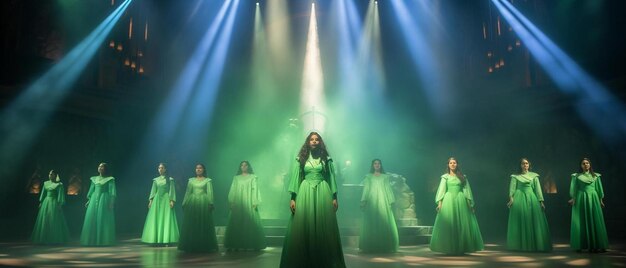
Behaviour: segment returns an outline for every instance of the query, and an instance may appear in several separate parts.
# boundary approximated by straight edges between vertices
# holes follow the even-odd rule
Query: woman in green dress
[[[90,178],[91,182],[89,190],[87,194],[88,201],[85,205],[87,208],[80,240],[81,245],[88,246],[109,246],[115,244],[115,216],[114,209],[116,194],[115,177],[108,176],[107,169],[108,167],[106,163],[99,163],[98,170],[99,175]]]
[[[590,252],[605,252],[608,247],[608,238],[602,210],[605,206],[603,201],[604,195],[601,179],[601,174],[594,172],[589,159],[584,157],[580,163],[580,171],[571,175],[570,194],[571,199],[568,201],[572,207],[570,246],[577,251],[586,250]]]
[[[260,250],[266,248],[264,231],[260,218],[258,208],[261,201],[261,197],[257,183],[257,177],[248,161],[241,161],[237,174],[234,178],[228,195],[228,199],[230,208],[230,213],[224,239],[224,247],[230,250],[245,249]]]
[[[371,166],[370,173],[365,176],[364,183],[364,188],[361,200],[361,208],[363,211],[363,216],[359,246],[362,252],[369,253],[387,253],[398,251],[399,240],[397,227],[393,213],[392,207],[395,202],[395,198],[390,183],[389,175],[385,173],[380,159],[373,159]]]
[[[530,171],[530,162],[525,158],[520,159],[520,173],[511,175],[510,177],[509,198],[507,205],[509,208],[509,214],[507,234],[507,249],[517,251],[537,251],[546,252],[552,250],[552,245],[549,228],[545,213],[545,208],[541,185],[539,181],[539,174]]]
[[[216,233],[212,213],[214,208],[213,203],[214,197],[211,179],[207,177],[204,164],[197,164],[195,168],[195,177],[189,178],[186,191],[182,205],[184,217],[182,226],[180,231],[179,250],[190,252],[214,252],[218,251],[218,247]]]
[[[455,255],[473,252],[483,250],[484,246],[479,227],[475,216],[474,201],[470,185],[466,176],[462,173],[456,158],[448,158],[447,173],[442,175],[439,187],[438,188],[435,201],[438,204],[436,209],[438,213],[436,217],[431,238],[430,247],[432,251]]]
[[[174,179],[168,176],[166,167],[164,163],[159,163],[158,170],[159,176],[153,179],[148,206],[149,209],[144,226],[141,241],[145,243],[154,244],[168,244],[177,243],[179,239],[179,230],[174,206],[176,201],[176,195]]]
[[[60,244],[68,242],[69,233],[67,223],[62,208],[65,202],[65,193],[63,184],[60,181],[57,173],[52,169],[49,173],[49,180],[44,182],[40,196],[39,212],[37,218],[31,238],[34,244]]]
[[[320,135],[312,131],[307,137],[299,152],[292,172],[288,190],[291,194],[290,208],[292,213],[285,238],[281,259],[280,267],[322,267],[329,268],[345,266],[336,214],[338,208],[337,193],[334,164]]]

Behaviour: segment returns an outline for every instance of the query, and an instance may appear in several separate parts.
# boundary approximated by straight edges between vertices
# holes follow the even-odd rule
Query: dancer
[[[291,194],[290,208],[292,213],[285,238],[281,259],[280,267],[323,267],[327,268],[338,267],[345,267],[336,214],[338,207],[334,164],[329,155],[321,136],[315,132],[311,132],[307,137],[299,152],[291,177],[288,189]]]
[[[449,254],[461,254],[483,250],[484,246],[479,227],[474,212],[474,201],[470,185],[466,176],[462,173],[457,161],[454,157],[448,158],[447,173],[442,175],[439,187],[436,195],[437,211],[438,213],[435,220],[430,245],[430,250]]]
[[[371,164],[370,173],[365,176],[364,183],[364,188],[361,200],[361,207],[363,211],[363,217],[361,230],[361,234],[359,240],[359,247],[363,252],[370,253],[388,253],[398,251],[399,241],[398,232],[392,208],[395,198],[390,183],[389,175],[385,173],[380,159],[374,159]]]
[[[164,163],[159,163],[158,170],[159,176],[153,179],[148,206],[149,209],[144,226],[141,241],[145,243],[154,244],[168,244],[177,243],[179,239],[179,230],[174,206],[176,201],[176,195],[174,179],[168,176],[166,167]]]
[[[31,238],[34,244],[59,244],[66,243],[69,237],[69,233],[67,224],[62,207],[65,202],[65,193],[63,183],[60,182],[59,177],[55,170],[51,170],[49,173],[49,180],[44,182],[40,196],[39,212],[37,218]]]
[[[257,183],[257,177],[248,161],[241,161],[237,174],[234,178],[228,195],[228,199],[230,207],[230,213],[224,239],[224,247],[230,250],[246,249],[260,250],[266,248],[264,231],[260,218],[258,208],[261,198]]]
[[[511,175],[510,177],[509,198],[507,205],[510,208],[509,213],[507,235],[507,249],[517,251],[540,251],[544,252],[552,250],[552,244],[548,224],[545,213],[545,208],[541,185],[539,181],[539,174],[530,171],[530,162],[525,158],[520,159],[520,173]]]
[[[90,246],[107,246],[115,244],[115,216],[114,209],[116,194],[115,178],[108,175],[108,167],[107,163],[99,163],[98,170],[99,175],[90,178],[91,184],[87,196],[88,200],[85,205],[87,209],[80,239],[81,245]]]
[[[214,208],[213,203],[214,198],[213,193],[212,180],[206,176],[206,167],[202,164],[197,164],[195,168],[195,177],[189,178],[187,187],[182,206],[184,215],[178,248],[183,251],[192,252],[214,252],[218,251],[218,246],[212,212]]]
[[[580,163],[580,171],[571,175],[570,196],[569,204],[572,205],[571,230],[571,237],[570,243],[572,248],[578,251],[587,250],[592,253],[599,252],[605,252],[608,247],[608,238],[602,209],[605,205],[603,201],[604,195],[601,179],[601,174],[594,172],[589,158],[583,158]]]

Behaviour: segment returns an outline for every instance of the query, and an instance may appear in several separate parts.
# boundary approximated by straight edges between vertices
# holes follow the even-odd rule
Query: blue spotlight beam
[[[3,138],[0,148],[0,162],[7,163],[4,161],[19,161],[31,145],[34,137],[39,133],[57,105],[66,95],[110,32],[132,1],[126,0],[117,8],[94,30],[59,62],[39,78],[2,112],[2,121],[0,127]],[[33,109],[34,106],[43,106],[49,109]]]
[[[599,135],[606,141],[613,144],[620,143],[625,144],[624,138],[626,134],[626,109],[623,103],[587,73],[508,1],[498,0],[491,1],[511,26],[533,56],[558,87],[562,91],[575,97],[575,108],[581,117],[593,131]]]

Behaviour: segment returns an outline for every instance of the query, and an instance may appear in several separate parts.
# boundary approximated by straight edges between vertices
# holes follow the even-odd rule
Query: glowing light
[[[323,115],[326,109],[324,101],[324,80],[320,54],[315,7],[315,3],[312,3],[305,57],[301,93],[300,109],[303,116],[304,128],[305,132],[314,131],[318,131],[323,132],[325,124],[325,118]]]
[[[132,39],[132,33],[133,23],[133,19],[131,16],[129,24],[129,31],[128,38],[131,39]]]

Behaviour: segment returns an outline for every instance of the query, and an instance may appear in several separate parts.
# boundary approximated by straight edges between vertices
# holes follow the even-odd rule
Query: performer
[[[37,244],[59,244],[66,243],[69,237],[69,233],[67,224],[62,207],[65,202],[65,193],[63,184],[60,182],[59,177],[55,170],[51,170],[49,173],[49,180],[44,182],[40,196],[39,212],[37,218],[31,238],[33,242]]]
[[[152,244],[168,244],[177,243],[179,239],[179,230],[174,206],[176,201],[176,195],[174,179],[168,176],[166,167],[164,163],[159,163],[158,170],[159,176],[153,179],[148,206],[149,210],[146,219],[141,240],[142,242]]]
[[[80,239],[81,245],[90,246],[107,246],[115,244],[115,217],[114,208],[116,196],[115,177],[108,176],[107,163],[99,163],[98,170],[99,175],[90,178],[91,184],[87,196],[88,200],[85,205],[87,209]]]
[[[373,159],[371,165],[370,173],[365,176],[364,183],[364,188],[361,200],[361,207],[363,211],[363,216],[359,246],[361,251],[369,253],[384,253],[395,252],[398,250],[399,240],[397,227],[393,213],[392,207],[395,202],[395,198],[391,188],[389,176],[385,172],[380,159]]]
[[[298,154],[292,174],[288,190],[291,194],[290,208],[292,213],[285,238],[281,259],[280,267],[345,267],[345,265],[336,215],[338,207],[334,164],[329,155],[321,136],[315,132],[311,132],[307,137]]]
[[[442,175],[439,187],[436,195],[437,211],[438,213],[435,220],[430,245],[430,250],[449,254],[461,254],[483,250],[484,246],[479,227],[474,212],[474,201],[470,185],[466,176],[462,173],[457,161],[455,158],[451,157],[448,161],[447,173]]]
[[[261,199],[257,183],[257,177],[248,161],[242,161],[239,166],[236,176],[233,177],[233,181],[228,196],[230,208],[230,214],[224,238],[224,247],[230,250],[245,249],[261,250],[266,247],[265,240],[265,236],[258,209]]]
[[[520,159],[520,173],[511,175],[510,177],[509,198],[507,205],[509,208],[509,214],[507,234],[507,249],[518,251],[552,251],[552,244],[548,224],[545,213],[545,208],[541,185],[539,181],[539,174],[530,171],[530,162],[525,158]]]
[[[183,251],[192,252],[214,252],[218,251],[218,246],[212,212],[214,208],[213,203],[214,197],[213,193],[212,180],[206,176],[206,170],[204,164],[197,164],[195,168],[195,177],[189,178],[187,187],[182,206],[184,215],[178,248]]]
[[[571,229],[571,237],[570,243],[572,248],[578,251],[587,250],[590,252],[605,252],[608,247],[608,238],[602,209],[605,205],[603,201],[604,195],[601,179],[601,174],[594,172],[589,158],[583,158],[580,163],[580,169],[578,173],[573,173],[571,177],[570,192],[571,199],[568,201],[572,206]]]

